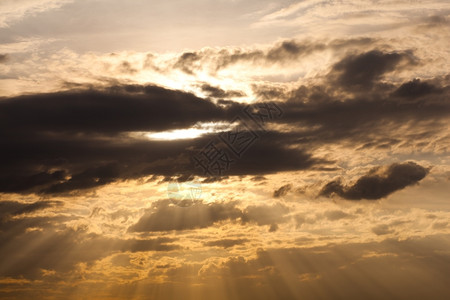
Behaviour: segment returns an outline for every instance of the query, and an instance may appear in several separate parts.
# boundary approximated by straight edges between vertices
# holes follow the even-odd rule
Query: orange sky
[[[0,0],[0,299],[446,299],[450,298],[450,166],[449,3],[445,1],[303,1],[204,0],[164,1]]]

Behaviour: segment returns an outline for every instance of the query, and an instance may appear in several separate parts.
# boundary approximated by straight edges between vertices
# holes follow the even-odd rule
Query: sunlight
[[[203,129],[192,128],[188,129],[182,129],[170,131],[162,132],[147,133],[146,135],[149,139],[156,140],[168,140],[189,139],[193,139],[199,137],[204,134],[209,132],[211,132],[206,129]]]
[[[190,139],[194,139],[206,134],[220,131],[229,127],[229,124],[221,122],[215,123],[210,122],[208,123],[201,123],[197,124],[192,128],[178,129],[168,131],[158,132],[145,132],[144,135],[147,138],[153,140],[160,140],[158,141],[164,140],[168,141],[173,140]]]

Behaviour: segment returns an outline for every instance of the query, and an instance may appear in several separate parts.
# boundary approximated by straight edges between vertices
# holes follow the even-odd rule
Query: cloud
[[[238,91],[230,90],[232,91],[226,91],[218,87],[215,87],[208,84],[202,84],[201,87],[202,91],[206,93],[209,97],[218,98],[225,98],[244,97],[245,93]]]
[[[159,237],[152,239],[138,239],[120,240],[116,242],[123,244],[120,249],[123,253],[124,251],[137,252],[160,251],[164,251],[164,252],[176,250],[181,249],[181,245],[171,244],[178,239],[169,238],[165,237]]]
[[[195,63],[200,60],[201,57],[196,53],[192,52],[186,52],[181,55],[180,56],[176,62],[173,67],[176,68],[180,69],[186,73],[192,75],[194,74],[193,68]]]
[[[425,96],[430,94],[442,92],[442,89],[435,87],[434,85],[427,82],[424,82],[419,79],[414,79],[410,81],[405,83],[403,83],[398,89],[394,90],[396,91],[392,94],[399,97],[409,98],[410,99],[414,99],[418,97]]]
[[[343,87],[350,88],[369,88],[386,73],[416,64],[416,60],[411,52],[397,52],[387,53],[376,50],[371,51],[354,55],[349,55],[332,67],[331,75],[335,76],[338,84]]]
[[[421,180],[428,174],[429,170],[413,162],[408,162],[404,163],[395,163],[386,167],[376,167],[372,169],[365,175],[361,177],[353,184],[345,187],[339,180],[332,181],[326,184],[321,190],[320,195],[325,196],[330,196],[335,194],[345,199],[352,200],[359,200],[364,199],[375,200],[380,199],[406,187],[417,183]]]
[[[284,110],[283,118],[276,121],[290,124],[290,143],[307,144],[311,146],[332,143],[347,143],[355,148],[376,148],[380,146],[390,147],[395,146],[402,147],[422,142],[422,148],[431,142],[432,136],[439,135],[447,130],[450,105],[448,100],[449,90],[448,85],[441,86],[436,85],[430,90],[431,83],[423,86],[417,81],[413,81],[412,86],[408,84],[398,86],[388,84],[369,90],[365,90],[363,95],[358,92],[348,92],[340,93],[341,88],[339,84],[331,80],[329,84],[322,84],[302,86],[292,90],[284,91],[284,95],[287,99],[283,106]],[[421,131],[425,134],[417,134]],[[427,91],[432,91],[426,95]]]
[[[107,237],[97,234],[89,233],[84,230],[62,229],[56,231],[55,223],[52,223],[53,226],[45,226],[43,231],[30,231],[14,232],[17,234],[12,235],[13,231],[4,232],[0,232],[0,240],[3,244],[0,248],[0,255],[3,257],[9,257],[9,264],[3,263],[0,266],[0,277],[21,277],[34,279],[38,279],[44,276],[42,270],[51,270],[56,271],[59,276],[75,271],[77,264],[82,263],[91,264],[95,261],[116,253],[129,252],[141,252],[158,251],[167,252],[176,250],[181,248],[179,245],[172,243],[178,239],[164,237],[160,237],[145,239],[126,239]],[[34,251],[27,251],[31,246]],[[26,218],[21,221],[26,222]],[[10,249],[15,249],[12,253]]]
[[[356,54],[352,53],[341,59],[321,81],[292,88],[255,87],[255,92],[277,99],[284,112],[282,117],[267,122],[265,130],[250,126],[251,134],[258,137],[241,157],[237,157],[220,141],[218,133],[206,134],[194,139],[167,141],[150,140],[133,134],[137,132],[154,132],[190,128],[196,124],[206,122],[230,122],[235,116],[242,116],[245,105],[236,101],[219,99],[217,103],[185,92],[148,85],[116,85],[105,88],[93,86],[89,89],[5,98],[0,102],[0,144],[0,193],[72,194],[122,180],[135,179],[150,175],[177,176],[208,175],[193,159],[209,142],[222,143],[222,150],[229,152],[230,165],[218,178],[236,175],[249,175],[262,176],[279,172],[318,169],[331,170],[334,158],[332,153],[325,154],[327,159],[316,156],[317,148],[336,143],[353,149],[384,151],[393,147],[406,149],[431,147],[445,149],[445,140],[436,141],[432,138],[446,132],[450,109],[448,80],[444,77],[425,80],[416,79],[402,84],[378,82],[384,74],[413,64],[411,52],[385,52],[374,50]],[[362,94],[347,87],[367,85],[373,86]],[[225,96],[220,88],[208,85],[206,89],[218,96]],[[241,123],[255,125],[245,115]],[[359,62],[368,66],[359,68]]]
[[[0,63],[4,63],[8,61],[9,57],[9,55],[7,54],[0,54]]]
[[[354,218],[354,216],[343,211],[339,210],[330,210],[325,212],[324,211],[324,215],[328,220],[333,221],[344,219],[349,219]]]
[[[105,91],[96,91],[88,90],[24,96],[16,98],[3,99],[0,104],[1,120],[0,135],[2,139],[0,175],[0,192],[19,192],[58,193],[101,186],[116,180],[136,177],[154,172],[144,170],[154,163],[171,155],[173,162],[189,147],[193,145],[189,142],[154,142],[141,138],[132,138],[127,133],[137,131],[155,131],[189,127],[200,121],[222,120],[227,118],[227,109],[221,108],[206,100],[198,98],[191,94],[150,86],[137,86],[129,85],[112,87]],[[142,165],[143,161],[148,161],[146,166]]]
[[[15,201],[0,201],[0,234],[1,232],[18,235],[30,228],[42,228],[53,222],[56,224],[63,220],[66,221],[72,218],[69,217],[57,216],[50,216],[27,216],[30,214],[50,208],[56,209],[56,207],[61,206],[63,203],[59,201],[49,201],[44,200],[31,203],[26,203]],[[5,237],[0,236],[0,240]]]
[[[251,240],[245,239],[221,239],[217,240],[211,241],[204,243],[205,246],[211,246],[227,248],[233,247],[237,245],[242,245],[250,241]]]
[[[292,185],[291,184],[287,184],[280,187],[280,188],[274,191],[273,196],[275,198],[283,197],[284,196],[292,189]]]
[[[129,228],[129,232],[152,232],[178,230],[185,230],[209,227],[218,222],[228,220],[235,220],[242,217],[242,213],[240,209],[236,208],[236,204],[232,202],[223,203],[205,203],[201,201],[186,201],[176,202],[165,200],[161,200],[151,206],[153,207],[141,217],[138,222]]]
[[[372,228],[372,232],[376,234],[377,235],[384,235],[396,232],[388,225],[386,224],[380,224],[378,225],[377,225]]]
[[[258,226],[269,225],[274,226],[280,223],[284,223],[290,219],[286,216],[290,211],[288,207],[280,203],[278,203],[271,205],[251,205],[246,208],[243,212],[243,219],[242,217],[243,222],[255,222]]]
[[[12,1],[8,0],[4,0],[0,5],[0,9],[3,11],[0,15],[0,27],[8,27],[10,24],[19,20],[25,16],[34,14],[61,7],[64,4],[72,2],[72,0],[16,0]]]
[[[211,101],[199,98],[191,94],[152,86],[127,85],[111,87],[103,90],[85,90],[25,96],[4,99],[0,104],[1,121],[0,178],[0,192],[51,194],[62,194],[95,188],[119,180],[134,179],[149,175],[175,176],[180,175],[204,175],[204,170],[195,167],[191,157],[211,141],[220,142],[217,135],[206,135],[190,140],[160,141],[150,140],[142,136],[132,136],[132,132],[161,131],[178,128],[188,128],[199,122],[231,121],[232,117],[243,114],[244,105],[230,101],[216,105]],[[227,175],[261,175],[285,170],[304,169],[324,162],[301,149],[289,149],[276,134],[255,129],[254,134],[265,137],[257,140],[237,163],[236,157],[230,159],[234,162]]]
[[[62,202],[56,201],[48,201],[42,200],[44,201],[39,201],[31,203],[26,203],[14,201],[0,201],[0,218],[2,219],[6,216],[11,215],[9,216],[14,216],[26,214],[52,207],[59,205],[62,205]]]
[[[449,235],[437,235],[423,238],[412,238],[400,241],[392,239],[388,239],[381,242],[356,243],[320,246],[316,247],[259,249],[255,258],[246,258],[239,256],[232,257],[218,266],[209,268],[202,273],[206,278],[215,279],[219,277],[234,287],[236,295],[243,299],[316,299],[319,291],[322,298],[362,299],[369,294],[376,298],[405,299],[427,297],[432,293],[434,298],[443,300],[450,290],[444,281],[436,282],[436,278],[445,278],[449,273],[447,266],[449,257],[445,250],[449,243]],[[417,280],[438,286],[432,291],[424,285],[410,285]],[[363,276],[364,272],[369,272],[371,276]],[[437,248],[445,252],[436,251]]]
[[[225,49],[216,50],[209,48],[194,52],[185,52],[178,56],[172,68],[181,70],[189,75],[193,75],[204,67],[211,68],[210,72],[215,72],[236,65],[243,64],[264,65],[268,66],[279,65],[284,65],[290,62],[298,62],[300,58],[306,57],[311,54],[329,49],[335,51],[347,48],[359,48],[369,46],[375,42],[375,39],[369,38],[353,38],[349,39],[336,39],[326,42],[321,42],[305,40],[286,40],[279,42],[272,46],[264,49],[247,49],[243,48]]]
[[[124,86],[113,86],[105,90],[85,90],[23,96],[5,99],[0,104],[0,109],[3,115],[1,122],[2,128],[9,127],[10,131],[19,132],[25,130],[35,130],[63,132],[113,133],[135,131],[155,131],[189,127],[200,121],[209,122],[221,120],[227,117],[227,110],[216,106],[210,101],[196,97],[192,94],[149,85],[145,86],[137,85],[126,85]]]
[[[161,200],[154,203],[135,224],[129,227],[128,231],[133,232],[151,232],[170,231],[174,230],[178,231],[198,229],[209,227],[224,221],[240,221],[240,224],[253,223],[259,226],[269,225],[274,226],[288,221],[289,208],[284,205],[279,203],[272,205],[251,205],[242,210],[237,207],[237,202],[218,202],[206,203],[200,200],[195,201],[191,200],[184,200],[180,201],[174,200]]]

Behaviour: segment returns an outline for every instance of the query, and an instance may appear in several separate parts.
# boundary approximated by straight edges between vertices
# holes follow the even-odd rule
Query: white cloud
[[[67,3],[72,2],[72,0],[2,0],[0,3],[0,28],[4,27],[8,27],[10,24],[19,20],[27,15],[31,15],[43,12],[49,10],[58,8]]]

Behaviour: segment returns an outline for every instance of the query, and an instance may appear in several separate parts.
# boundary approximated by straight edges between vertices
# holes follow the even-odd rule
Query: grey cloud
[[[408,162],[404,163],[395,163],[387,167],[377,167],[372,169],[365,175],[361,177],[353,184],[345,187],[339,180],[330,182],[323,187],[319,195],[328,196],[335,194],[343,198],[350,200],[359,200],[364,199],[375,200],[385,197],[394,192],[402,189],[408,186],[415,184],[424,178],[428,174],[429,170],[413,162]]]
[[[250,179],[253,181],[257,181],[255,182],[263,181],[267,180],[267,178],[263,176],[259,175],[257,176],[255,176]]]
[[[291,184],[287,184],[280,187],[280,188],[274,191],[273,196],[275,198],[283,197],[284,196],[292,189],[292,185]]]
[[[267,60],[272,61],[280,62],[286,60],[294,60],[301,55],[306,55],[319,50],[323,50],[327,47],[323,44],[319,44],[302,42],[292,40],[290,41],[284,41],[274,47],[267,52],[266,56]]]
[[[448,16],[444,13],[440,14],[429,16],[423,19],[421,24],[417,27],[424,29],[436,28],[440,29],[444,27],[448,27],[450,24],[450,20]]]
[[[153,207],[141,217],[138,222],[128,229],[132,232],[155,232],[160,231],[183,230],[195,229],[208,227],[220,221],[231,220],[235,220],[243,216],[240,209],[236,208],[236,204],[232,202],[222,203],[205,203],[201,201],[187,201],[177,202],[165,200],[161,200],[151,206]]]
[[[206,203],[200,200],[195,201],[189,200],[184,200],[180,201],[174,200],[161,200],[154,203],[150,209],[144,213],[137,223],[128,228],[129,232],[154,232],[178,230],[176,231],[189,230],[210,227],[222,221],[239,221],[243,224],[248,223],[254,223],[259,226],[270,225],[274,225],[288,221],[289,208],[284,205],[279,203],[272,205],[251,205],[242,210],[238,208],[236,202],[222,202]]]
[[[174,64],[174,68],[182,69],[187,74],[194,74],[197,70],[202,68],[202,61],[204,60],[212,63],[216,70],[219,70],[235,64],[241,63],[262,64],[268,65],[281,64],[292,62],[318,51],[322,51],[327,49],[336,50],[355,47],[358,48],[364,48],[374,43],[375,39],[365,38],[356,38],[343,40],[339,39],[332,40],[328,42],[316,42],[305,40],[286,40],[275,44],[267,50],[255,49],[235,49],[231,50],[223,49],[216,51],[209,49],[193,52],[186,52],[179,56],[177,60]]]
[[[218,98],[227,98],[242,97],[246,96],[244,92],[232,90],[230,91],[226,91],[218,87],[215,87],[208,84],[203,84],[201,87],[202,91],[208,94],[209,97]]]
[[[343,87],[354,88],[369,88],[386,73],[408,66],[416,64],[416,59],[411,52],[397,52],[387,53],[376,50],[354,55],[350,55],[334,65],[332,69],[332,73],[328,76],[335,76],[338,84]]]
[[[217,140],[217,134],[205,135],[193,140],[159,141],[133,138],[127,135],[131,131],[158,131],[189,127],[199,122],[228,122],[243,111],[244,105],[230,100],[209,101],[191,94],[148,85],[116,85],[105,89],[74,90],[67,92],[6,98],[0,103],[0,192],[50,194],[69,194],[78,193],[120,180],[134,179],[149,175],[178,176],[205,175],[201,168],[195,168],[192,156],[200,151],[208,142]],[[363,95],[347,91],[342,95],[336,78],[341,78],[351,85],[378,81],[384,73],[403,66],[401,62],[409,63],[409,52],[397,52],[387,53],[376,50],[348,56],[335,65],[325,84],[301,86],[293,90],[271,89],[275,94],[267,93],[267,87],[263,87],[259,93],[285,100],[278,103],[284,110],[283,117],[270,121],[285,126],[289,131],[266,130],[254,130],[260,137],[239,160],[234,159],[229,169],[219,179],[234,175],[252,175],[259,176],[284,171],[319,169],[326,170],[334,162],[314,156],[314,150],[325,144],[339,143],[361,150],[386,150],[393,146],[404,147],[411,145],[424,148],[430,143],[430,138],[446,129],[450,110],[448,79],[444,78],[424,81],[417,79],[401,84],[387,84],[380,90],[376,84]],[[356,62],[369,62],[368,67],[358,69]]]
[[[200,150],[211,140],[218,139],[216,135],[206,135],[193,140],[157,141],[132,137],[127,134],[133,131],[158,131],[189,127],[199,122],[230,121],[234,117],[242,113],[244,105],[231,101],[222,101],[217,105],[212,102],[184,92],[169,90],[153,86],[125,85],[99,90],[82,90],[49,94],[31,95],[4,99],[0,104],[0,113],[2,117],[0,121],[0,192],[50,194],[68,194],[98,187],[115,181],[137,178],[148,175],[174,176],[179,175],[203,175],[203,170],[196,168],[191,160],[193,154]],[[274,131],[266,133],[257,131],[258,136],[267,136],[256,142],[236,164],[234,164],[227,175],[261,175],[285,170],[306,169],[317,164],[327,163],[300,149],[289,149]]]
[[[390,239],[377,243],[356,243],[324,246],[308,248],[261,249],[257,251],[256,258],[232,257],[222,264],[219,270],[211,269],[203,274],[214,279],[218,276],[231,284],[241,299],[317,299],[318,295],[325,299],[417,299],[430,297],[444,300],[450,291],[446,280],[435,280],[449,277],[449,270],[450,258],[446,250],[449,245],[449,235],[437,235],[424,238],[412,238],[401,241]],[[412,284],[418,280],[424,284]],[[363,276],[367,271],[371,276]],[[434,289],[430,290],[428,285],[432,285]],[[379,254],[371,256],[367,253]]]
[[[385,224],[380,224],[378,225],[377,225],[372,228],[372,232],[376,234],[377,235],[383,235],[390,234],[395,232],[389,225]]]
[[[120,73],[130,74],[134,74],[138,72],[138,70],[131,65],[128,61],[123,61],[117,68]]]
[[[210,241],[203,244],[206,246],[214,246],[218,247],[229,248],[238,245],[242,245],[250,241],[247,239],[222,239],[218,240]]]
[[[296,228],[300,228],[305,224],[314,224],[318,220],[318,216],[310,216],[306,214],[302,213],[301,213],[293,216],[293,220],[294,219],[296,224]]]
[[[0,63],[4,63],[8,61],[9,57],[9,55],[7,54],[0,54]]]
[[[2,134],[6,135],[5,128],[15,133],[25,130],[67,132],[114,133],[132,131],[152,131],[182,128],[193,125],[199,121],[215,121],[224,119],[227,115],[226,110],[218,107],[210,101],[196,97],[192,94],[153,86],[126,85],[124,86],[113,86],[106,90],[85,90],[22,96],[13,98],[3,99],[0,105]],[[231,117],[235,112],[231,112]]]
[[[354,216],[343,211],[339,210],[330,210],[325,212],[324,211],[324,215],[328,220],[333,221],[344,219],[349,219],[354,218]]]
[[[277,203],[272,205],[258,205],[260,206],[254,205],[249,206],[243,211],[244,215],[242,220],[245,222],[255,222],[258,226],[267,225],[272,225],[286,222],[288,219],[287,215],[290,211],[288,207],[280,203]]]
[[[419,79],[414,79],[410,81],[405,83],[404,83],[394,91],[393,95],[406,98],[413,99],[418,97],[425,96],[430,94],[442,92],[442,89],[438,88],[432,84],[428,83],[429,82],[424,82]]]
[[[44,201],[39,201],[31,203],[26,203],[14,201],[0,201],[0,220],[8,216],[15,216],[30,213],[48,208],[54,207],[58,205],[62,205],[62,202],[56,201],[48,201],[42,200]]]
[[[127,252],[170,251],[176,250],[182,248],[174,243],[177,239],[162,237],[146,239],[128,239],[110,238],[87,232],[83,230],[76,230],[68,229],[56,230],[55,222],[51,222],[45,226],[43,231],[24,231],[12,236],[7,233],[0,233],[0,241],[2,241],[0,248],[0,255],[3,257],[8,257],[8,263],[4,263],[0,264],[0,276],[36,279],[42,278],[43,274],[41,269],[50,270],[54,270],[61,274],[70,272],[75,270],[77,264],[82,263],[90,264],[97,260],[108,256],[115,253]],[[34,251],[27,251],[31,246]]]
[[[26,203],[14,201],[0,201],[0,244],[5,243],[9,240],[31,228],[44,228],[48,226],[52,223],[57,225],[75,218],[72,217],[60,216],[29,216],[29,214],[51,208],[56,209],[57,206],[61,206],[63,202],[55,201],[47,201],[43,200],[31,203]]]
[[[171,251],[181,249],[181,246],[171,243],[178,239],[169,238],[165,237],[159,237],[152,239],[132,239],[120,241],[124,245],[119,249],[122,251],[138,252],[159,251]]]
[[[201,59],[201,55],[200,57],[197,53],[191,52],[185,52],[179,57],[177,61],[174,65],[174,68],[176,68],[180,69],[186,73],[191,75],[194,74],[194,64]]]
[[[432,228],[435,229],[444,229],[448,227],[449,223],[445,221],[440,222],[438,221],[437,221],[433,223]]]

